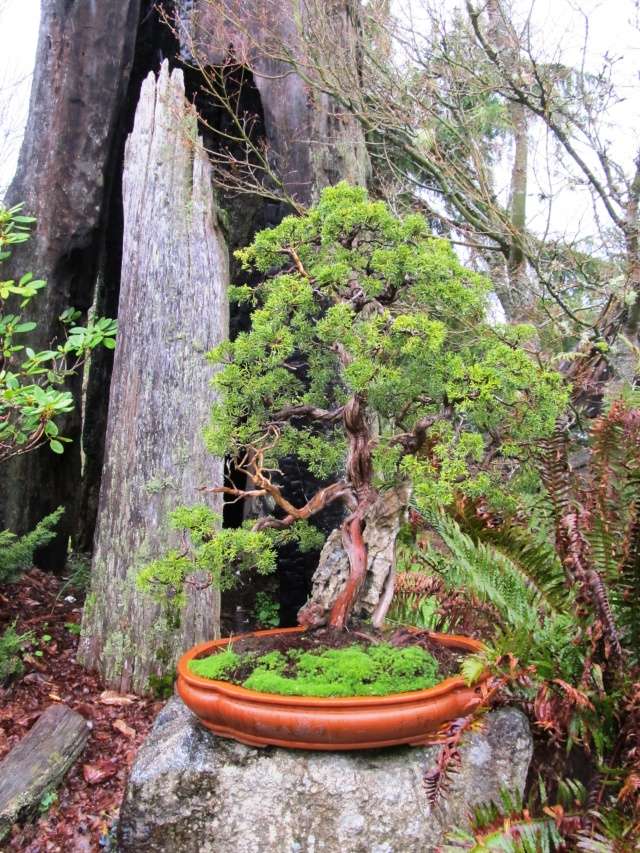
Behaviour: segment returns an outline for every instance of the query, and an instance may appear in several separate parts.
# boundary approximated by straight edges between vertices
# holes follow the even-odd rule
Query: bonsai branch
[[[344,407],[342,406],[332,410],[327,410],[309,405],[295,405],[282,408],[273,414],[273,419],[271,423],[274,424],[294,418],[298,417],[302,418],[307,417],[317,421],[326,422],[333,422],[339,420],[343,415],[344,411]]]
[[[292,505],[288,504],[292,511],[283,518],[279,519],[272,516],[268,516],[258,519],[252,529],[259,530],[269,527],[276,529],[285,529],[297,521],[306,520],[337,500],[342,499],[347,503],[352,503],[354,499],[352,489],[346,481],[339,481],[320,490],[301,508],[297,508]]]
[[[306,520],[337,500],[342,499],[349,505],[354,505],[353,490],[347,481],[341,480],[321,489],[302,507],[297,507],[285,498],[280,487],[271,481],[265,474],[266,470],[263,463],[264,450],[251,449],[238,466],[238,470],[246,474],[257,488],[244,489],[234,486],[222,486],[205,489],[209,493],[231,495],[237,500],[252,497],[271,497],[285,514],[284,518],[277,518],[273,516],[267,516],[257,520],[253,529],[258,530],[268,527],[282,529],[290,526],[297,521]]]

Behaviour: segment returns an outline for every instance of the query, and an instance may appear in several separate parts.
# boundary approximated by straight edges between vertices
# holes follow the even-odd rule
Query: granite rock
[[[467,735],[461,749],[462,764],[445,798],[432,808],[426,800],[423,781],[425,772],[434,765],[440,747],[403,747],[374,751],[339,753],[252,748],[214,735],[202,727],[177,697],[168,702],[141,748],[132,769],[120,816],[119,841],[123,853],[166,851],[185,853],[392,853],[425,853],[436,850],[448,830],[466,825],[471,806],[497,797],[501,786],[523,790],[532,752],[532,738],[527,720],[519,710],[506,708],[488,713],[480,730]]]

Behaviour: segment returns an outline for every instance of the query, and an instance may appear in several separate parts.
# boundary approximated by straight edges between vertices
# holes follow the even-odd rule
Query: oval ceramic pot
[[[266,636],[303,631],[300,627],[262,631],[199,644],[184,654],[178,664],[177,690],[184,702],[207,728],[217,734],[254,746],[272,745],[287,748],[321,750],[350,750],[376,748],[403,744],[420,745],[445,722],[470,713],[478,706],[481,700],[479,687],[469,688],[460,676],[449,678],[429,689],[377,697],[323,698],[289,696],[261,693],[225,682],[203,678],[188,671],[189,662],[228,645],[244,636]],[[450,648],[472,653],[483,648],[480,642],[463,636],[429,633],[430,638]]]

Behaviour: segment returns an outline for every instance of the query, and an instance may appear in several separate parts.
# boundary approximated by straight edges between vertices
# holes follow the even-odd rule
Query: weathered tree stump
[[[361,590],[355,603],[352,615],[358,619],[372,618],[375,625],[379,624],[378,613],[384,618],[393,594],[395,577],[395,553],[397,536],[405,518],[408,499],[408,484],[404,484],[396,489],[387,491],[380,495],[367,514],[363,537],[367,552],[367,573]],[[333,531],[327,539],[321,553],[318,566],[313,576],[311,594],[299,613],[300,624],[316,627],[326,624],[334,604],[346,585],[350,574],[349,560],[344,547],[342,532],[339,527]]]
[[[13,823],[26,816],[37,807],[46,792],[56,788],[83,751],[89,735],[89,724],[81,715],[62,704],[53,704],[45,710],[31,729],[11,751],[0,764],[0,840],[6,835]]]
[[[165,61],[158,79],[151,73],[142,88],[133,131],[127,143],[124,178],[124,237],[118,337],[111,388],[105,458],[94,552],[91,589],[85,606],[80,658],[84,664],[99,669],[109,686],[123,690],[147,691],[150,676],[164,674],[184,647],[195,641],[219,636],[219,595],[210,589],[194,590],[189,602],[191,626],[170,624],[157,605],[136,588],[135,579],[140,566],[178,544],[178,534],[169,527],[168,514],[179,505],[204,503],[221,512],[222,497],[200,492],[200,487],[223,484],[223,463],[207,453],[202,436],[215,395],[208,387],[214,368],[206,362],[205,353],[228,335],[228,252],[218,222],[208,158],[199,138],[195,112],[185,99],[182,71],[170,72]]]

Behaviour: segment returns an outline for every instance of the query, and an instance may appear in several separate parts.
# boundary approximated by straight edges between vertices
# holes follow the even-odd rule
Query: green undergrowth
[[[365,647],[355,644],[341,649],[320,649],[312,651],[290,650],[285,653],[274,651],[261,655],[253,653],[238,654],[230,648],[207,657],[191,661],[188,668],[196,675],[215,680],[225,680],[259,692],[301,696],[326,697],[378,696],[430,688],[440,681],[437,662],[433,656],[420,647],[397,648],[388,644]]]

